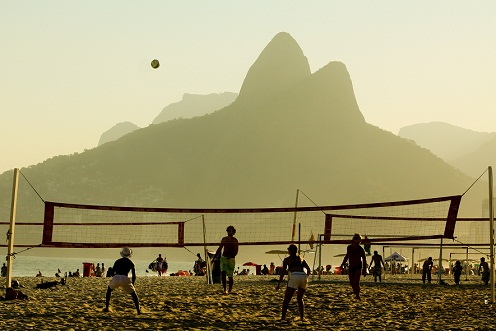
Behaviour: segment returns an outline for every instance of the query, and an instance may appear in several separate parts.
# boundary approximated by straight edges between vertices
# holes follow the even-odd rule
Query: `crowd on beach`
[[[282,267],[277,267],[272,263],[268,268],[265,264],[260,270],[261,275],[279,275],[276,290],[280,288],[287,274],[286,287],[282,301],[281,320],[285,321],[292,298],[296,294],[299,321],[305,321],[305,309],[303,301],[312,271],[305,259],[299,255],[297,245],[291,244],[287,249],[287,255],[282,262]],[[84,264],[83,276],[98,277],[106,276],[110,278],[105,296],[105,305],[104,312],[111,312],[110,306],[112,294],[115,289],[120,288],[132,298],[137,314],[141,314],[140,300],[135,289],[136,275],[136,268],[132,258],[132,250],[128,247],[123,247],[120,253],[121,258],[117,259],[112,267],[107,270],[104,264]],[[361,245],[362,239],[359,234],[355,234],[347,247],[345,255],[339,269],[348,276],[349,284],[356,300],[362,300],[361,293],[360,278],[371,273],[374,278],[374,282],[382,282],[382,272],[386,267],[381,255],[376,250],[370,258],[370,263],[368,263],[368,255]],[[248,273],[246,269],[241,271],[237,268],[235,259],[238,253],[238,240],[234,237],[236,230],[232,225],[226,229],[227,236],[223,237],[218,248],[211,258],[215,267],[220,270],[220,282],[225,296],[233,293],[235,275],[240,276]],[[160,276],[166,272],[168,267],[166,260],[160,254],[149,267]],[[188,272],[189,275],[206,276],[206,264],[198,252],[192,273]],[[422,281],[430,284],[433,266],[434,266],[431,256],[422,265]],[[8,286],[4,300],[19,299],[29,299],[26,295],[14,287],[14,281],[12,287]],[[483,282],[487,285],[489,281],[489,267],[485,259],[481,258],[480,268]],[[459,284],[463,267],[458,260],[453,267],[455,284]],[[63,278],[72,277],[80,277],[79,269],[75,272],[65,273]],[[60,268],[55,275],[62,278]],[[2,276],[4,275],[5,263],[2,269]],[[50,282],[55,286],[60,282]],[[62,280],[59,284],[66,284]],[[40,271],[38,276],[42,276]]]

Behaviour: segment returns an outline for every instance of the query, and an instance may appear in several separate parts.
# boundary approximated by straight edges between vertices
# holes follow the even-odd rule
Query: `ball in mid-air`
[[[158,60],[156,59],[155,59],[151,61],[151,64],[152,68],[156,69],[159,68],[160,64]]]

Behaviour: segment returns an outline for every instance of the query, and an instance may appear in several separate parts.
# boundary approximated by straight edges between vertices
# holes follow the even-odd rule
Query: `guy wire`
[[[488,169],[486,169],[471,185],[469,187],[462,195],[462,196],[469,191],[476,182],[486,173]]]
[[[46,201],[44,200],[33,186],[22,172],[19,169],[19,171],[23,177],[24,177],[27,182],[31,187],[34,191],[44,203]]]

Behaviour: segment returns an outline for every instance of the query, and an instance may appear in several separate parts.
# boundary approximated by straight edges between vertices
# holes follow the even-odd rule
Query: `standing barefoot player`
[[[235,266],[235,257],[238,253],[238,240],[233,235],[237,232],[233,226],[229,226],[226,230],[228,235],[226,237],[222,238],[221,243],[214,256],[212,260],[215,260],[217,256],[221,254],[222,248],[224,248],[222,255],[220,259],[220,268],[222,276],[222,281],[224,292],[224,294],[228,294],[232,292],[233,284],[233,277]],[[229,288],[227,291],[226,279],[226,275],[229,279]]]
[[[116,260],[112,269],[113,276],[108,286],[106,297],[106,306],[104,309],[105,312],[110,312],[109,305],[112,291],[118,287],[122,287],[125,292],[131,294],[133,300],[138,314],[141,313],[140,309],[139,300],[135,290],[134,284],[136,279],[135,266],[133,262],[130,258],[132,254],[132,250],[125,246],[119,254],[123,257],[117,260]],[[128,275],[131,270],[132,274],[132,279],[129,278]]]
[[[292,244],[288,247],[289,256],[283,260],[283,265],[278,285],[275,290],[279,290],[282,281],[287,268],[288,274],[288,281],[283,303],[281,320],[285,319],[289,303],[295,291],[297,290],[297,300],[301,322],[304,321],[304,308],[303,297],[307,287],[308,281],[308,277],[310,274],[310,268],[305,260],[300,257],[297,253],[298,249],[296,245]],[[306,274],[304,271],[306,268]]]
[[[359,234],[355,234],[352,240],[352,244],[347,247],[347,252],[341,265],[341,269],[343,269],[346,262],[349,258],[349,276],[350,284],[355,294],[357,300],[361,300],[360,293],[360,277],[362,273],[366,277],[366,272],[367,266],[366,257],[364,249],[360,245],[361,237]]]

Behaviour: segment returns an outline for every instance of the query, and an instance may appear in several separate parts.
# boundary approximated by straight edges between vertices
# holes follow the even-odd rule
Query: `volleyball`
[[[152,68],[156,69],[159,68],[160,64],[158,60],[156,59],[155,59],[151,61],[151,64]]]

